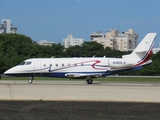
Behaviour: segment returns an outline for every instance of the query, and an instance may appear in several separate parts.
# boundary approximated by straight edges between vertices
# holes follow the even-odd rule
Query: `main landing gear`
[[[28,81],[29,84],[33,84],[32,83],[34,79],[34,76],[30,76],[30,79]]]
[[[87,76],[86,81],[88,84],[92,84],[93,82],[92,78],[89,76]]]

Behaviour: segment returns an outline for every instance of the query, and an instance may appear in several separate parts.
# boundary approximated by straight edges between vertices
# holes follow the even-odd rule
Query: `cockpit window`
[[[26,62],[24,61],[25,62],[22,62],[18,65],[25,65]]]
[[[26,65],[31,65],[31,62],[27,62]]]
[[[32,62],[30,61],[26,62],[26,61],[22,62],[18,65],[31,65]]]

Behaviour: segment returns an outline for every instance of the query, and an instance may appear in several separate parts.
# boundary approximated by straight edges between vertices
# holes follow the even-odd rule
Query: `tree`
[[[52,46],[43,46],[39,45],[29,37],[24,35],[18,34],[0,34],[0,73],[2,73],[8,69],[18,64],[26,59],[31,58],[42,58],[54,56],[55,57],[91,57],[95,55],[95,56],[100,57],[106,56],[107,57],[120,57],[125,54],[130,54],[130,52],[124,52],[109,48],[109,47],[104,48],[103,45],[94,41],[89,42],[85,42],[80,46],[72,46],[68,48],[65,49],[64,46],[59,43],[57,44],[52,44]],[[129,71],[121,73],[121,74],[126,75],[160,75],[160,63],[159,65],[160,57],[160,52],[151,56],[152,60],[153,61],[151,65],[145,66],[141,70],[137,71]]]
[[[86,57],[97,56],[97,57],[104,56],[104,49],[103,45],[94,41],[90,41],[92,42],[85,42],[82,44],[81,55],[82,56]]]
[[[74,46],[72,46],[66,49],[65,53],[67,56],[68,57],[81,57],[81,55],[82,47],[78,45]]]
[[[54,44],[53,42],[52,47],[52,56],[57,57],[65,57],[66,56],[65,53],[65,49],[63,45],[60,44],[62,43]]]
[[[0,71],[2,74],[5,70],[18,64],[22,61],[27,58],[31,58],[30,57],[34,51],[33,50],[33,42],[30,37],[24,36],[26,35],[14,34],[0,34],[0,56],[1,58],[0,63],[1,61],[0,67]]]

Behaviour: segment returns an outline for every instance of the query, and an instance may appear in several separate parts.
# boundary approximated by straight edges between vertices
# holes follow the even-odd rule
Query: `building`
[[[155,55],[156,53],[159,52],[160,52],[160,41],[159,43],[159,47],[157,48],[153,48],[152,51]]]
[[[84,43],[84,39],[82,38],[73,38],[73,35],[71,34],[69,34],[66,39],[63,39],[62,46],[63,44],[65,48],[67,48],[71,46],[79,45],[79,46],[83,44]]]
[[[152,52],[155,54],[160,51],[160,48],[153,48]]]
[[[116,30],[106,30],[106,34],[100,33],[100,35],[98,36],[94,35],[94,36],[92,35],[96,33],[92,33],[90,36],[90,37],[92,41],[97,41],[99,43],[103,44],[105,48],[106,47],[110,47],[110,48],[122,51],[127,51],[131,49],[135,49],[138,44],[138,34],[135,33],[134,29],[129,29],[128,31],[124,32],[123,31],[120,35],[119,30],[115,29]],[[101,35],[103,37],[98,37]],[[98,32],[97,34],[99,34]]]
[[[39,45],[49,46],[53,46],[51,45],[55,42],[49,42],[45,40],[41,40],[39,43]]]
[[[0,24],[0,34],[3,33],[17,33],[17,31],[18,27],[16,27],[11,24],[11,20],[7,19],[3,19],[2,22],[2,24]]]
[[[90,34],[90,39],[92,40],[96,38],[105,38],[105,34],[104,34],[100,31],[95,31],[97,32],[92,32],[94,33]]]

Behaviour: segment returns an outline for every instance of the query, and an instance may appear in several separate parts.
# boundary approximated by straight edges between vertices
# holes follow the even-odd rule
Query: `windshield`
[[[31,62],[27,62],[26,65],[31,65]]]
[[[24,61],[19,64],[20,65],[25,65],[26,62]]]

